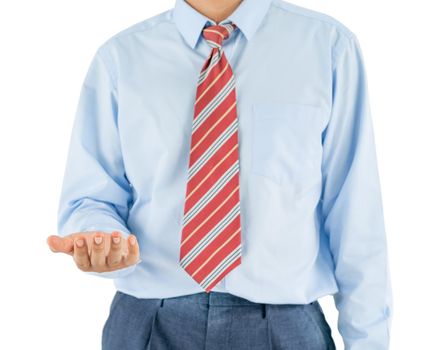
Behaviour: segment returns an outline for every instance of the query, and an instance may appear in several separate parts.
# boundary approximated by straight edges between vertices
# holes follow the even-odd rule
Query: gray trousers
[[[335,344],[328,324],[318,301],[307,304],[260,304],[226,293],[212,291],[170,298],[158,298],[142,299],[117,291],[110,306],[109,314],[102,331],[102,350],[223,350],[227,349],[242,350],[335,350]]]

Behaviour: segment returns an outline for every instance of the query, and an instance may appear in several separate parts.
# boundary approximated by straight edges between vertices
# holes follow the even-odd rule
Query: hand
[[[71,234],[63,237],[52,235],[47,238],[47,243],[52,251],[58,253],[64,253],[72,256],[78,268],[83,271],[108,272],[127,267],[136,264],[139,260],[139,248],[137,240],[135,236],[131,234],[126,240],[120,232],[114,231],[111,234],[98,231],[80,232]]]

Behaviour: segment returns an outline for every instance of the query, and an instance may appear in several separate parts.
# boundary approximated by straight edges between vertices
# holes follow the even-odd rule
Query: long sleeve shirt
[[[242,241],[242,263],[215,286],[214,291],[226,292],[260,303],[307,303],[326,295],[333,295],[338,313],[338,327],[347,350],[388,350],[392,302],[383,210],[365,67],[358,39],[353,32],[333,17],[280,0],[244,0],[223,22],[233,21],[238,27],[221,46],[233,70],[236,84],[240,166],[240,206]],[[194,105],[199,72],[211,49],[202,36],[203,26],[215,23],[182,0],[176,0],[174,7],[122,30],[110,37],[97,48],[84,79],[72,131],[58,213],[58,230],[60,235],[98,230],[109,232],[119,230],[125,237],[132,233],[138,238],[141,260],[135,265],[109,273],[87,272],[112,279],[117,289],[140,298],[166,298],[204,291],[179,264],[181,229],[186,187]]]

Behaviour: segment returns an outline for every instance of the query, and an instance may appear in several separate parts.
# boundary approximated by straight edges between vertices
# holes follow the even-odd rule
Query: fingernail
[[[84,243],[83,239],[80,239],[76,240],[76,245],[81,248],[82,246],[83,248]]]
[[[102,243],[102,236],[95,236],[94,239],[95,243],[99,245],[100,244]]]
[[[113,242],[116,244],[120,243],[120,239],[121,240],[119,236],[115,235],[117,236],[113,236]]]
[[[133,236],[131,236],[130,240],[130,244],[133,245],[137,244],[136,243],[136,238]]]

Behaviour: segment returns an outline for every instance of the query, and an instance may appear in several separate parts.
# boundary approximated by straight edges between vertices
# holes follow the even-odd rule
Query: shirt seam
[[[302,13],[285,7],[282,4],[275,1],[272,1],[271,5],[272,5],[284,11],[289,12],[293,14],[298,15],[314,20],[316,20],[329,25],[334,26],[337,30],[345,35],[347,39],[349,39],[353,38],[354,34],[350,30],[343,27],[342,26],[339,22],[334,19],[329,19],[319,18],[311,14]],[[324,14],[322,14],[326,16],[328,15]]]
[[[112,85],[116,90],[116,81],[117,75],[105,58],[107,54],[104,53],[108,46],[112,45],[112,43],[117,41],[122,38],[142,32],[145,32],[152,29],[161,24],[168,23],[174,23],[170,17],[166,19],[162,20],[148,25],[144,28],[134,30],[123,33],[121,32],[115,34],[108,39],[98,48],[97,53],[101,59],[104,64],[106,70],[108,71]],[[139,22],[138,25],[144,22]],[[129,29],[125,29],[126,32]]]
[[[101,48],[97,50],[97,55],[102,62],[104,67],[107,72],[109,77],[110,77],[110,82],[113,89],[117,92],[116,80],[115,76],[116,76],[114,72],[109,65],[107,61],[106,63],[105,55],[102,51],[102,48]]]
[[[353,42],[355,40],[354,37],[349,37],[344,43],[338,44],[334,47],[332,54],[332,69],[335,70],[343,54],[349,47]]]
[[[144,24],[144,28],[138,28],[134,30],[129,31],[127,28],[124,33],[120,32],[116,34],[114,34],[111,38],[106,41],[106,43],[110,43],[112,40],[116,40],[131,35],[136,34],[140,32],[145,32],[150,30],[153,29],[159,25],[169,23],[173,24],[174,23],[172,19],[173,18],[168,18],[164,19],[161,19],[161,20],[150,23],[145,24],[146,20],[143,21],[136,25]]]

